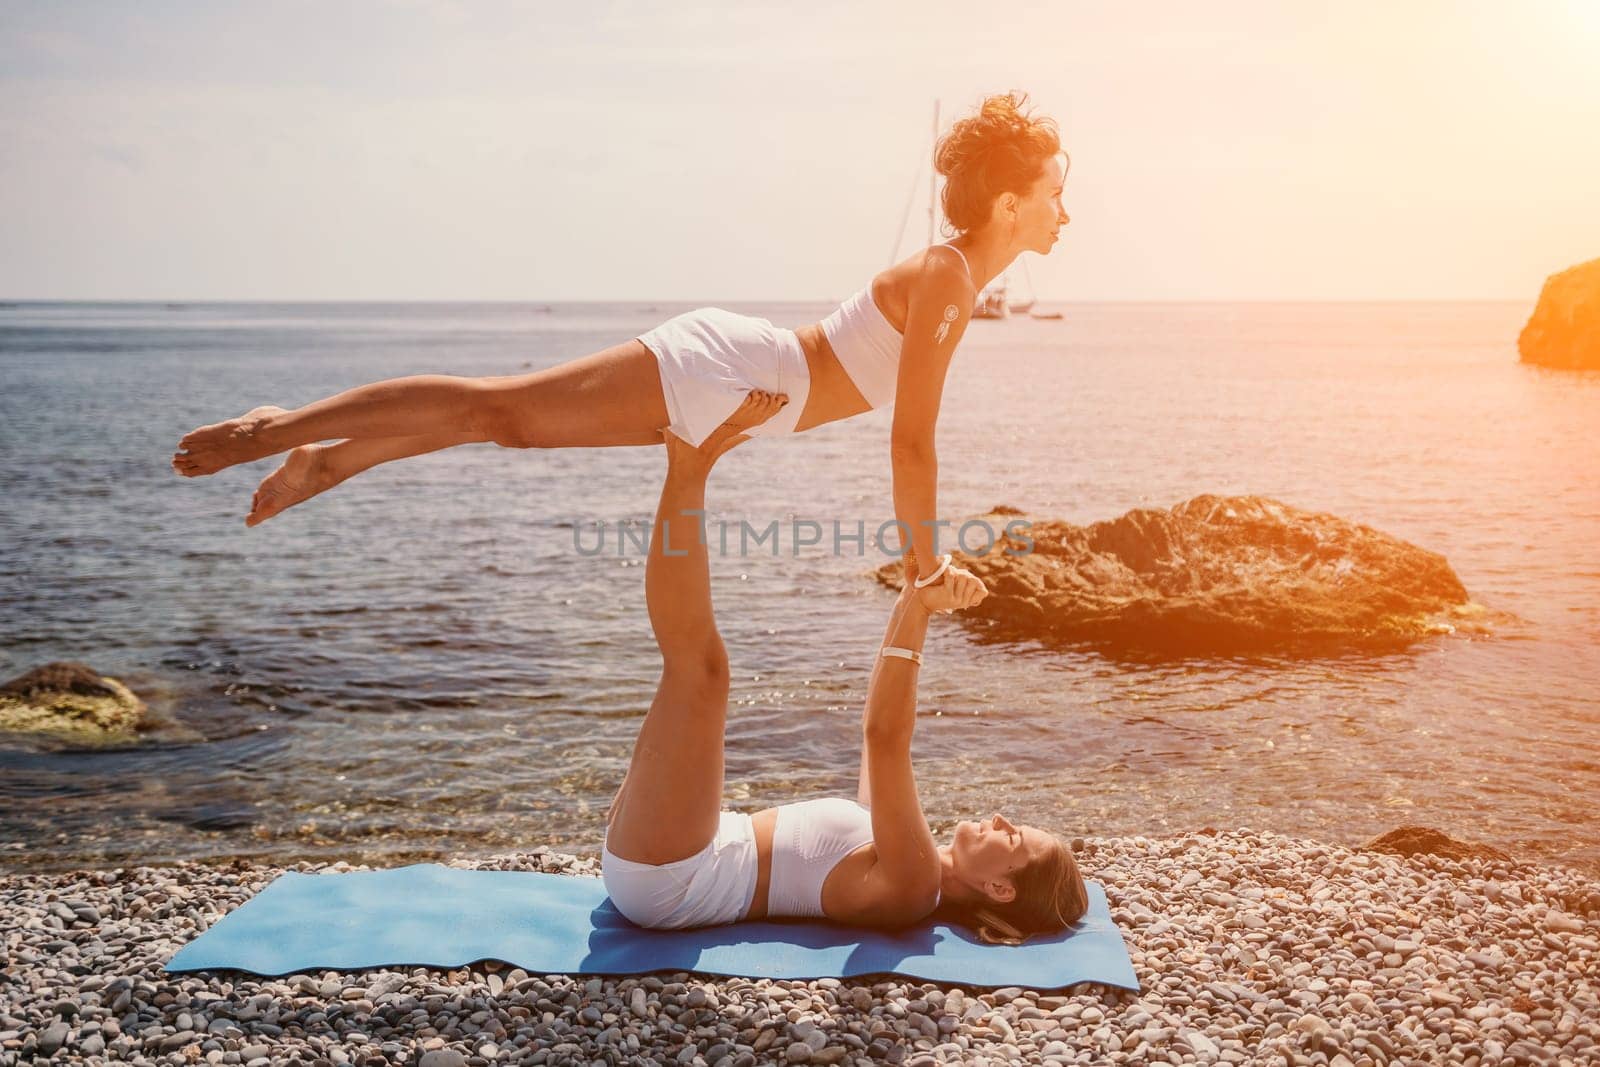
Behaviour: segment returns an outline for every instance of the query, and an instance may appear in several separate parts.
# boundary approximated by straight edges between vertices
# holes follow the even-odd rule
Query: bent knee
[[[720,647],[715,650],[703,652],[692,661],[692,668],[700,684],[708,688],[726,694],[730,688],[731,676],[729,661],[725,652]]]
[[[687,687],[702,695],[712,697],[721,696],[725,698],[730,688],[731,680],[730,666],[725,650],[719,647],[697,649],[680,653],[664,650],[664,673],[676,687]]]

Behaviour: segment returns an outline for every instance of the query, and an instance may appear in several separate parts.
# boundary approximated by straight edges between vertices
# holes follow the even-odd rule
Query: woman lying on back
[[[936,844],[920,806],[910,757],[921,650],[930,614],[971,607],[986,595],[979,581],[959,573],[920,589],[908,580],[893,609],[868,687],[858,798],[825,798],[767,808],[752,815],[722,810],[725,729],[730,667],[712,612],[707,548],[698,523],[705,507],[705,480],[718,456],[747,438],[745,432],[780,410],[781,398],[754,392],[698,449],[672,434],[665,439],[668,462],[646,568],[647,609],[664,663],[658,690],[637,738],[630,766],[611,808],[601,862],[606,888],[619,912],[641,926],[675,928],[779,917],[822,917],[848,924],[895,930],[934,917],[967,925],[983,940],[1011,943],[1071,926],[1087,909],[1086,887],[1069,848],[1045,831],[996,816],[959,823],[949,844]]]

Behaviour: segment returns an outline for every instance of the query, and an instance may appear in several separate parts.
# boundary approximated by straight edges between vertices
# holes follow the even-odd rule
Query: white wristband
[[[923,578],[919,578],[914,581],[914,588],[921,589],[933,584],[937,581],[950,566],[951,558],[950,554],[942,554],[940,558],[940,564],[931,574]]]
[[[896,657],[910,660],[920,666],[924,660],[921,653],[915,650],[894,646],[885,646],[880,649],[880,657]]]

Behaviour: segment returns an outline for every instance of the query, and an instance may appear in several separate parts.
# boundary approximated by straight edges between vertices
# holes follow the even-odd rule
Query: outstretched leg
[[[254,526],[376,465],[463,444],[475,443],[477,438],[469,434],[436,434],[391,438],[352,439],[331,443],[299,446],[290,451],[282,464],[262,481],[254,494],[245,525]]]
[[[275,407],[258,407],[243,416],[193,430],[181,439],[171,464],[181,475],[200,476],[318,441],[448,434],[515,447],[597,447],[655,443],[669,420],[655,357],[641,342],[634,340],[533,374],[478,378],[437,375],[404,376],[355,388],[291,411]]]
[[[657,692],[636,741],[628,773],[610,811],[607,847],[616,856],[639,863],[662,864],[692,856],[714,838],[719,823],[723,790],[723,739],[729,683],[727,654],[715,622],[711,597],[708,553],[702,529],[706,478],[717,457],[747,438],[739,432],[772,417],[783,404],[771,394],[752,393],[735,413],[696,450],[672,434],[667,435],[668,470],[661,494],[646,567],[646,598],[651,624],[664,661]]]

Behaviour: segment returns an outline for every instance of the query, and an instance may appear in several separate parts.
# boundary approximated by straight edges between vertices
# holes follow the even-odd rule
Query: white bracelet
[[[940,564],[931,574],[924,578],[919,578],[914,581],[914,588],[921,589],[933,584],[940,578],[950,565],[951,561],[951,554],[942,554],[940,558]]]
[[[895,657],[910,660],[920,666],[923,661],[923,656],[919,651],[895,646],[885,646],[880,649],[880,657]]]

